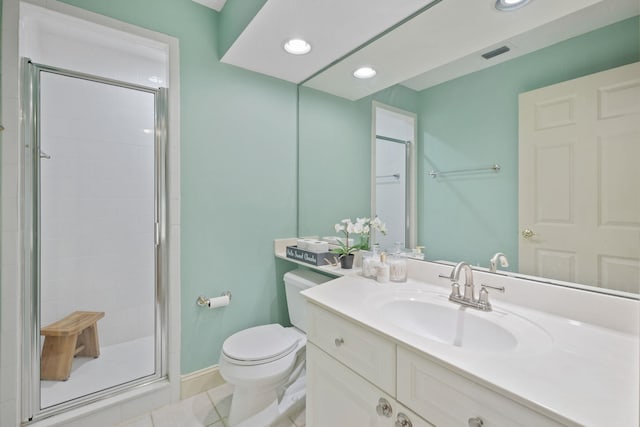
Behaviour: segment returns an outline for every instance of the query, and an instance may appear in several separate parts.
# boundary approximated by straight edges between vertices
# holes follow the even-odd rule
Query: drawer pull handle
[[[479,417],[468,418],[468,426],[471,427],[483,427],[484,425],[484,421]]]
[[[340,338],[335,338],[334,342],[336,347],[340,347],[343,343],[344,345],[344,340],[341,336]]]
[[[380,398],[377,406],[376,407],[377,414],[380,416],[391,417],[393,412],[392,409],[391,404],[384,398]]]
[[[395,425],[395,427],[412,427],[412,424],[409,418],[403,413],[398,413]]]

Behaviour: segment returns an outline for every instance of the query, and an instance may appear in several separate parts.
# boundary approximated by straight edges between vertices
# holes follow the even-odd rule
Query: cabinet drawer
[[[467,426],[471,418],[482,417],[484,427],[510,427],[517,426],[556,427],[564,425],[513,401],[478,384],[454,373],[402,347],[398,347],[397,399],[421,416],[437,426]]]
[[[395,344],[388,341],[384,338],[313,304],[307,303],[308,326],[307,337],[313,343],[329,354],[391,395],[395,397],[396,385],[395,375],[396,359]]]

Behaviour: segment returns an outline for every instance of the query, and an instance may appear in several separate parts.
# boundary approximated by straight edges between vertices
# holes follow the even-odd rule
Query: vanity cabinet
[[[559,423],[515,401],[470,380],[428,359],[425,355],[398,345],[390,339],[310,302],[307,306],[308,329],[307,362],[307,427],[346,426],[446,427],[453,426],[467,427],[507,427],[520,426],[553,427],[568,425]]]
[[[311,343],[307,343],[307,385],[306,426],[311,427],[344,426],[365,427],[432,427],[432,425],[423,420],[398,402],[388,394],[384,392]]]

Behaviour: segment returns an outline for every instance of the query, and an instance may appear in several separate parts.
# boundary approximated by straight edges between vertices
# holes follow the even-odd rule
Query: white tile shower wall
[[[105,312],[105,318],[99,321],[100,340],[104,346],[153,335],[154,331],[154,158],[154,99],[152,94],[45,73],[41,78],[42,104],[42,150],[52,158],[41,160],[41,240],[42,244],[41,267],[41,324],[46,325],[76,310]]]
[[[18,191],[19,180],[18,173],[18,124],[18,5],[17,1],[5,0],[2,3],[1,57],[2,67],[2,125],[6,128],[2,133],[2,164],[0,168],[2,219],[0,282],[0,327],[0,414],[0,427],[18,425],[19,415],[19,402],[17,394],[20,378],[18,369],[20,332],[15,326],[20,322],[19,297],[19,283],[20,275],[18,257],[19,216]]]
[[[165,66],[168,56],[167,45],[160,43],[155,43],[112,28],[96,26],[79,19],[26,3],[21,3],[21,36],[20,55],[31,59],[35,62],[77,71],[150,87],[160,87],[167,86],[167,71]]]

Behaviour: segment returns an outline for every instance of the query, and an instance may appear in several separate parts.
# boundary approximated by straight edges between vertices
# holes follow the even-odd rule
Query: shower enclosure
[[[21,99],[24,137],[23,215],[25,219],[24,264],[25,326],[23,388],[23,419],[38,419],[90,401],[106,397],[125,389],[157,380],[166,375],[166,202],[165,165],[167,89],[157,89],[33,63],[24,59],[22,63],[23,91]],[[60,322],[76,312],[97,314],[98,351],[89,355],[81,347],[82,339],[78,338],[70,371],[58,377],[46,374],[42,355],[45,330],[56,329],[55,334],[75,337],[74,327],[60,326]],[[49,343],[55,353],[60,351],[53,339]]]

